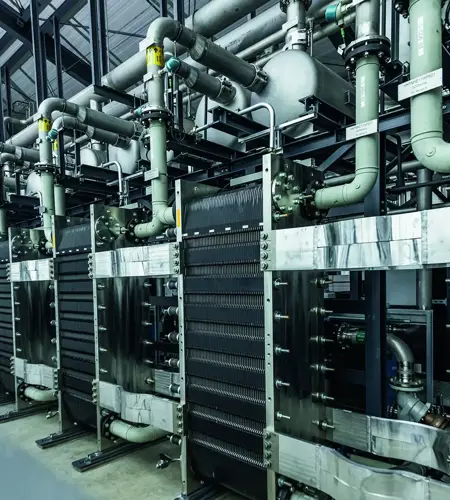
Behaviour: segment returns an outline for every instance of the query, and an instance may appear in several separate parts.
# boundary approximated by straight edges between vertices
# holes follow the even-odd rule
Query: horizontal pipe
[[[24,396],[37,402],[48,402],[56,400],[56,396],[53,390],[47,389],[41,389],[31,386],[25,387]]]
[[[138,427],[118,419],[115,419],[110,425],[109,429],[110,433],[129,442],[136,443],[145,443],[154,441],[168,434],[164,431],[153,426]]]
[[[0,153],[10,155],[12,156],[7,158],[2,157],[2,161],[11,161],[11,157],[15,160],[35,163],[39,161],[39,151],[37,150],[13,146],[9,144],[4,143],[0,143]]]

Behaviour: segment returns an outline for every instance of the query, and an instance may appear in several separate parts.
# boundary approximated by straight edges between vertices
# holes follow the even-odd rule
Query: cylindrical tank
[[[276,125],[298,118],[305,111],[305,106],[300,100],[310,96],[314,96],[348,116],[354,117],[354,107],[348,104],[348,92],[354,94],[353,86],[334,72],[305,52],[298,50],[286,50],[273,58],[264,66],[264,70],[268,75],[269,79],[267,84],[260,94],[252,94],[252,105],[262,102],[270,104],[274,107],[276,114]],[[293,137],[297,137],[308,131],[309,123],[303,123],[289,128],[283,132]],[[270,121],[266,110],[262,109],[252,113],[253,119],[268,126]]]
[[[233,101],[226,105],[220,105],[221,106],[232,111],[237,112],[250,106],[250,91],[249,91],[238,84],[232,82],[236,89],[236,95]],[[207,140],[232,148],[236,149],[240,148],[236,137],[230,135],[212,128],[207,130]],[[196,126],[200,127],[205,124],[205,96],[200,100],[195,121]],[[211,110],[219,105],[219,104],[208,98],[208,104],[207,123],[212,123],[212,115]]]

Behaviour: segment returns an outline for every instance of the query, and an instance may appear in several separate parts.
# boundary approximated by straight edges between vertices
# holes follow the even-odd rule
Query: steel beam
[[[3,2],[0,2],[0,26],[8,32],[11,36],[4,35],[8,44],[17,39],[21,41],[23,45],[8,61],[8,65],[12,73],[26,61],[29,57],[29,52],[33,45],[32,40],[32,33],[31,20],[21,16],[13,9]],[[91,75],[90,65],[80,58],[65,46],[61,45],[61,53],[63,65],[65,72],[86,86],[91,83],[90,73]],[[62,22],[68,19],[81,9],[87,0],[66,0],[55,10],[54,15],[58,17]],[[44,33],[43,42],[48,60],[55,65],[54,52],[55,54],[54,40],[50,33],[52,32],[52,21],[48,20],[41,25],[41,32]],[[40,9],[44,7],[41,4]]]
[[[44,52],[45,48],[42,39],[39,21],[38,0],[30,0],[30,4],[32,45],[34,61],[35,75],[35,92],[37,104],[38,106],[47,96],[46,64],[45,54]]]
[[[107,29],[106,9],[105,0],[89,0],[90,18],[90,30],[91,52],[92,84],[100,86],[103,75],[108,72],[109,62],[108,40]]]
[[[60,27],[60,22],[59,18],[55,16],[53,19],[53,27],[54,45],[55,51],[54,55],[57,80],[57,93],[58,97],[62,98],[64,97],[63,78],[63,70],[61,50]]]

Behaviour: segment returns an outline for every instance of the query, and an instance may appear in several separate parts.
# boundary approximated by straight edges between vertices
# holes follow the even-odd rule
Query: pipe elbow
[[[165,17],[160,17],[153,21],[150,25],[147,32],[147,41],[149,44],[149,46],[154,45],[163,46],[165,37],[173,41],[176,41],[182,29],[182,25],[176,20]]]
[[[64,112],[66,108],[66,100],[58,98],[47,98],[40,104],[38,110],[37,114],[38,118],[43,117],[50,119],[53,112],[55,111]]]
[[[392,352],[395,356],[398,362],[405,363],[414,364],[414,356],[410,348],[407,343],[395,335],[391,334],[387,334],[387,342],[388,346]]]
[[[154,441],[165,436],[166,432],[153,426],[138,427],[120,420],[114,420],[111,424],[109,430],[112,434],[129,442],[136,443],[144,443]]]
[[[150,237],[151,236],[155,236],[160,234],[164,231],[165,226],[161,220],[158,215],[154,215],[151,222],[147,223],[139,224],[134,228],[134,232],[136,237],[141,239]]]
[[[359,168],[352,182],[343,185],[320,189],[316,192],[315,199],[316,207],[320,210],[324,210],[336,207],[342,207],[358,203],[364,200],[374,187],[377,180],[379,171],[377,166],[368,166]]]
[[[412,145],[413,151],[418,161],[425,167],[435,172],[446,174],[450,173],[450,143],[446,143],[443,139],[441,133],[438,136],[423,138],[416,140],[413,139]]]
[[[25,389],[24,394],[27,398],[31,399],[38,402],[48,402],[56,400],[56,397],[53,390],[47,389],[41,389],[34,387],[30,386]]]

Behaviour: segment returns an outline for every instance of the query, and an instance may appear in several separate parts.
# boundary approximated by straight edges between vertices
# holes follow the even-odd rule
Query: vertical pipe
[[[428,269],[422,269],[417,271],[417,305],[419,309],[426,310],[432,309],[432,270]],[[424,187],[416,189],[417,203],[417,208],[419,211],[430,209],[432,205],[432,186]],[[422,183],[431,181],[432,177],[432,172],[427,169],[420,169],[417,173],[417,183]]]
[[[90,24],[91,52],[92,81],[93,85],[101,86],[102,76],[108,72],[109,56],[107,40],[107,30],[106,11],[105,0],[89,0]]]
[[[4,143],[6,136],[6,127],[4,121],[4,110],[3,105],[4,99],[3,82],[1,78],[0,81],[0,141]]]
[[[38,106],[46,97],[46,85],[44,65],[47,62],[43,58],[43,51],[41,34],[39,22],[39,9],[38,0],[30,0],[30,9],[32,41],[35,70],[35,79],[36,99]]]
[[[3,68],[3,79],[5,86],[5,96],[6,102],[7,116],[12,116],[12,112],[11,81],[9,68],[6,64]]]
[[[168,11],[167,0],[159,0],[159,11],[160,17],[168,17]]]
[[[65,216],[66,212],[66,203],[65,190],[64,186],[57,184],[55,184],[54,189],[54,198],[55,208],[54,212],[56,216]]]
[[[287,6],[286,10],[287,20],[286,22],[288,23],[296,21],[295,25],[287,30],[285,41],[287,45],[296,50],[306,50],[306,31],[305,32],[305,43],[293,40],[296,36],[301,30],[306,30],[306,8],[303,0],[291,0]]]
[[[64,97],[63,82],[63,72],[61,51],[60,28],[60,22],[59,18],[55,16],[53,19],[53,25],[54,45],[55,51],[54,55],[55,59],[55,63],[57,82],[57,91],[58,97],[62,98]]]

